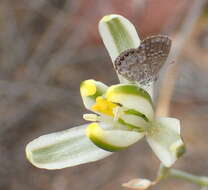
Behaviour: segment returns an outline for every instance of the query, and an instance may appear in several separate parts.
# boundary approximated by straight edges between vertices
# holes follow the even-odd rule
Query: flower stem
[[[208,187],[208,177],[206,176],[199,176],[192,174],[188,173],[184,171],[172,168],[168,168],[164,166],[161,164],[158,174],[157,181],[159,181],[163,179],[172,177],[173,178],[182,179],[190,182],[201,186],[204,187]]]
[[[170,169],[169,174],[168,178],[169,177],[177,178],[181,179],[197,184],[201,186],[208,186],[208,177],[204,176],[199,176],[188,173],[180,170],[174,169]]]

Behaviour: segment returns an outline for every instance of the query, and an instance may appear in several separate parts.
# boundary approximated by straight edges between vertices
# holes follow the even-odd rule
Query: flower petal
[[[121,15],[111,14],[112,15],[107,15],[102,18],[99,23],[99,32],[106,48],[110,56],[113,63],[114,64],[115,59],[124,51],[128,49],[134,48],[138,48],[140,44],[140,39],[134,26],[131,22],[122,16]],[[139,86],[142,86],[153,98],[153,82],[152,82],[148,84],[150,85],[142,85],[138,83]],[[129,83],[129,81],[127,80],[122,76],[117,73],[121,83]]]
[[[156,120],[155,125],[153,129],[147,136],[147,140],[149,144],[155,153],[161,161],[166,167],[170,167],[185,151],[185,146],[180,136],[180,121],[174,118],[157,117]]]
[[[110,101],[115,102],[113,103],[118,103],[129,109],[132,109],[136,111],[141,113],[141,114],[145,115],[148,120],[152,120],[154,115],[153,104],[150,96],[146,91],[134,84],[117,84],[119,85],[114,85],[108,88],[107,92],[106,93],[106,98]]]
[[[142,118],[135,115],[125,114],[121,115],[118,119],[118,123],[119,122],[124,125],[128,127],[127,128],[140,132],[144,132],[149,125],[149,123],[147,122]]]
[[[110,56],[111,56],[112,62],[114,62],[117,56],[122,52],[128,49],[133,48],[137,48],[140,44],[140,40],[136,30],[133,24],[125,18],[124,17],[119,15],[112,14],[110,15],[104,16],[99,23],[99,31],[106,48],[107,49]]]
[[[106,91],[108,87],[108,86],[101,82],[93,80],[94,79],[90,79],[82,82],[80,86],[80,91],[82,98],[84,104],[87,109],[92,111],[91,107],[95,104],[97,96],[102,96]]]
[[[159,121],[162,125],[167,126],[174,131],[180,135],[180,120],[176,119],[177,118],[165,117],[159,117],[158,116],[157,121]]]
[[[73,166],[90,162],[96,161],[106,157],[112,154],[112,153],[103,150],[94,145],[90,140],[86,137],[85,132],[87,124],[81,126],[75,127],[64,131],[53,133],[46,135],[44,135],[30,142],[26,147],[26,154],[28,159],[31,163],[37,167],[41,168],[50,169],[59,169]]]
[[[94,144],[103,149],[108,151],[112,151],[112,152],[121,150],[135,143],[143,137],[144,135],[143,133],[139,133],[139,132],[123,130],[111,129],[106,129],[102,128],[102,124],[101,126],[97,123],[93,123],[89,125],[86,131],[87,136],[89,137]]]

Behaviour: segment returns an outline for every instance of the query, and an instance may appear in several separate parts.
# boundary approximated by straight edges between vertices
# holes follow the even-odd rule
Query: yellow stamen
[[[84,96],[91,96],[95,94],[96,92],[96,86],[94,82],[95,81],[91,79],[89,80],[83,81],[81,84],[81,89],[80,87],[81,95]]]
[[[116,106],[117,108],[117,105],[100,96],[96,98],[96,104],[92,106],[92,110],[97,112],[102,113],[106,115],[113,116],[114,114],[113,115],[113,110]]]
[[[88,126],[86,129],[86,133],[87,137],[89,137],[94,134],[96,134],[96,136],[102,136],[103,132],[102,128],[97,124],[99,123],[92,123],[89,125]]]

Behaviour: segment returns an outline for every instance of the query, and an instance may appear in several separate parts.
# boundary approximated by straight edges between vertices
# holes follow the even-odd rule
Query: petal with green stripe
[[[104,16],[100,21],[99,24],[99,31],[100,35],[109,54],[114,65],[114,63],[115,59],[124,51],[128,49],[134,48],[138,48],[140,44],[140,39],[136,30],[134,26],[130,21],[123,17],[124,16],[113,14],[112,14]],[[139,87],[140,85],[144,88],[149,92],[152,97],[153,97],[153,82],[152,82],[148,85],[142,85],[138,83]],[[129,81],[127,80],[122,76],[117,73],[121,83],[129,83]]]
[[[172,118],[158,117],[147,135],[147,140],[152,149],[158,157],[163,164],[167,167],[170,167],[185,151],[185,146],[180,136],[180,121],[174,118]]]
[[[140,44],[140,40],[136,30],[133,24],[128,20],[122,16],[121,15],[111,14],[112,15],[107,15],[102,18],[99,23],[99,31],[106,48],[113,62],[114,62],[117,56],[122,52],[128,49],[133,48],[137,48]]]
[[[64,131],[53,133],[46,135],[44,135],[30,142],[26,147],[26,154],[27,158],[31,163],[37,167],[47,169],[59,169],[78,165],[99,160],[104,158],[112,154],[111,152],[105,151],[99,148],[92,143],[85,134],[86,128],[88,124],[86,124],[81,126],[75,127]]]
[[[105,129],[98,123],[93,123],[89,125],[86,131],[86,133],[89,138],[94,144],[103,149],[109,151],[113,152],[118,151],[124,149],[140,140],[144,135],[143,133],[139,133],[139,132],[123,130],[115,129]]]
[[[144,115],[148,120],[152,120],[154,116],[154,112],[152,100],[149,94],[143,89],[134,84],[117,84],[119,85],[114,85],[108,88],[106,95],[107,100],[111,101],[115,103],[120,104],[126,108],[134,110]]]
[[[114,63],[115,59],[124,51],[131,48],[137,48],[140,44],[140,40],[136,30],[134,26],[130,21],[123,17],[124,16],[113,14],[112,14],[104,16],[100,21],[99,24],[99,31],[100,35],[109,54],[114,65]],[[119,78],[120,82],[124,83],[128,83],[129,81],[117,73]]]
[[[125,125],[129,128],[128,129],[136,130],[142,132],[144,132],[149,125],[149,123],[147,122],[142,118],[135,115],[125,114],[124,114],[120,116],[118,120],[118,122],[121,122],[121,124]]]

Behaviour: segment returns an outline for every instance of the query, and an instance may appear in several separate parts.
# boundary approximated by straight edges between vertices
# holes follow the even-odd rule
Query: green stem
[[[176,169],[172,168],[168,168],[164,166],[161,163],[160,168],[158,174],[157,181],[159,181],[163,179],[172,177],[173,178],[182,179],[190,182],[204,187],[208,187],[208,177],[204,176],[199,176],[192,174]]]
[[[171,177],[181,179],[197,184],[201,186],[208,186],[208,177],[204,176],[199,176],[188,173],[180,170],[174,169],[170,169],[168,177]]]

